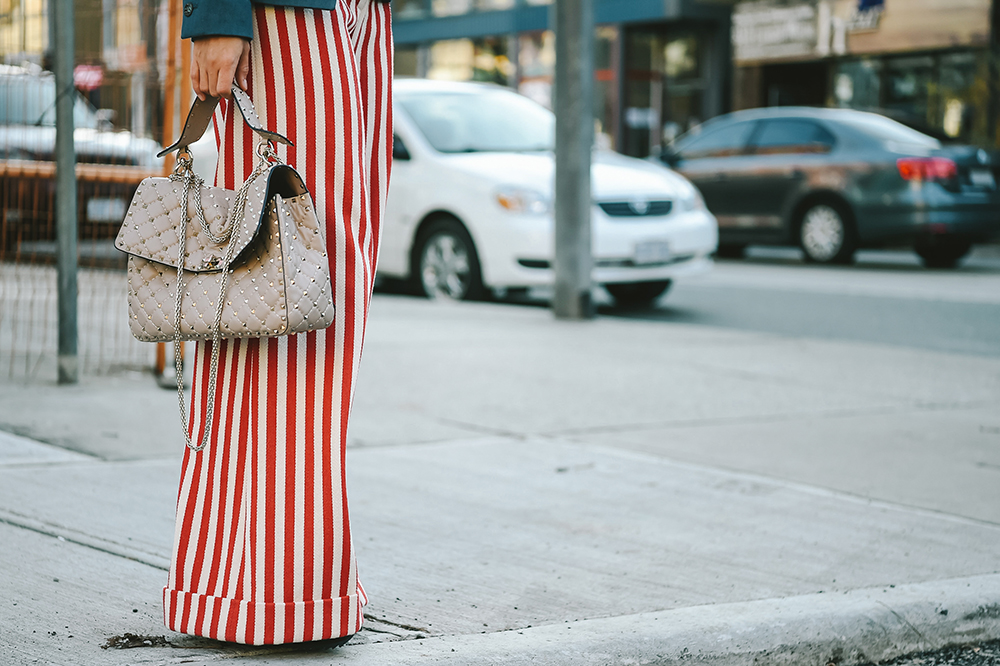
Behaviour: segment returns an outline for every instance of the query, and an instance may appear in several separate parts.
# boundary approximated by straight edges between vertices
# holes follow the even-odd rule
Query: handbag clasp
[[[172,175],[183,176],[193,173],[193,157],[188,150],[186,147],[177,152],[175,164],[172,171]]]
[[[270,140],[259,142],[256,150],[257,154],[263,161],[271,163],[282,163],[277,153],[277,146],[276,142]]]

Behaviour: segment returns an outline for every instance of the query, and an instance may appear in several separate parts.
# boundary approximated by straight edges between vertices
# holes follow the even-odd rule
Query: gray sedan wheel
[[[923,261],[926,268],[954,269],[959,263],[971,250],[972,244],[969,240],[961,238],[941,237],[919,238],[914,249]]]
[[[854,249],[851,231],[843,212],[831,204],[822,203],[813,205],[803,213],[799,227],[799,237],[800,245],[808,261],[819,263],[849,263],[853,257]]]
[[[418,282],[423,294],[432,299],[441,298],[455,300],[465,300],[479,297],[482,287],[479,264],[473,243],[466,230],[456,220],[443,220],[433,224],[421,237],[417,254],[416,266]]]

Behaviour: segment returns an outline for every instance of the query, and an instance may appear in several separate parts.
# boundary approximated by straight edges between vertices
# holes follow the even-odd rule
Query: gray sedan
[[[1000,160],[990,152],[970,146],[949,145],[881,115],[850,110],[783,107],[736,112],[709,121],[677,140],[660,158],[696,184],[719,223],[721,256],[740,256],[748,244],[777,244],[800,245],[807,260],[822,263],[849,263],[857,248],[911,244],[928,267],[954,267],[974,244],[1000,235],[1000,193],[997,188]]]

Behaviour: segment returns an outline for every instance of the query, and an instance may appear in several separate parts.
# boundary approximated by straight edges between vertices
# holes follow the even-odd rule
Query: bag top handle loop
[[[190,110],[180,137],[175,143],[158,153],[158,158],[177,150],[183,150],[202,137],[207,129],[219,100],[215,97],[208,97],[204,100],[196,98]],[[267,141],[272,141],[290,146],[295,145],[284,136],[276,132],[265,129],[257,114],[247,93],[235,85],[232,89],[232,98],[245,121],[252,130]]]

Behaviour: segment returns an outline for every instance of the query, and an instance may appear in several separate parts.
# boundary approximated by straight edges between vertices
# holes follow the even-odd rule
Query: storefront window
[[[669,143],[678,135],[701,123],[704,118],[703,109],[703,101],[704,81],[702,69],[702,40],[691,34],[669,39],[664,46],[664,112],[661,121],[661,144]]]
[[[594,96],[595,144],[602,148],[615,148],[614,138],[618,110],[617,43],[620,32],[618,28],[606,26],[596,28],[595,39],[595,84]],[[519,36],[519,58],[520,74],[517,91],[551,110],[553,104],[552,94],[555,69],[555,34],[551,31],[523,33]]]
[[[986,69],[986,58],[975,51],[942,55],[940,59],[940,72],[935,103],[939,117],[939,123],[943,130],[949,137],[974,142],[986,142],[988,130],[988,120],[984,111],[989,106],[988,73]]]
[[[940,137],[975,143],[988,143],[988,121],[983,110],[988,107],[987,68],[985,51],[962,51],[942,54],[864,59],[838,63],[833,83],[833,97],[840,107],[879,111],[917,129]]]
[[[697,77],[700,75],[700,55],[698,51],[698,40],[693,36],[685,36],[668,41],[664,48],[665,55],[664,60],[664,72],[666,76],[673,79]]]
[[[768,106],[826,106],[829,89],[828,82],[829,66],[825,61],[812,62],[774,64],[763,66],[761,73],[761,80],[764,95],[761,101]]]
[[[472,0],[433,0],[432,9],[433,7],[433,15],[437,17],[455,15],[467,13],[472,10]]]
[[[841,63],[839,70],[834,80],[834,86],[833,95],[838,106],[867,110],[876,110],[880,107],[882,67],[880,61],[866,59],[858,61]]]
[[[472,40],[465,39],[459,40],[445,40],[434,43],[430,48],[430,65],[426,76],[431,79],[465,81],[472,78],[472,63],[474,55],[474,48]]]
[[[430,61],[427,76],[432,79],[462,81],[478,81],[491,82],[506,86],[511,84],[516,74],[515,68],[508,55],[508,37],[485,37],[483,38],[439,41],[430,46]]]
[[[552,30],[543,32],[524,33],[519,36],[519,63],[521,70],[518,86],[519,92],[547,108],[552,108],[552,88],[554,79],[555,63],[555,38]]]
[[[433,15],[438,17],[464,14],[474,11],[495,11],[511,9],[515,6],[516,0],[433,0],[432,5]]]
[[[618,121],[619,80],[618,75],[618,45],[621,32],[617,27],[603,26],[597,28],[595,38],[594,62],[595,66],[594,97],[595,145],[603,149],[614,149],[616,144],[615,137]]]
[[[395,48],[394,53],[394,73],[398,76],[411,76],[415,77],[419,75],[419,47],[413,46],[400,46]]]
[[[698,124],[704,119],[703,110],[706,81],[703,71],[705,41],[699,33],[688,31],[674,31],[665,28],[655,31],[635,31],[627,33],[625,44],[625,84],[624,141],[621,148],[626,154],[643,157],[656,152],[679,135]]]
[[[396,19],[418,19],[425,18],[428,14],[429,4],[429,0],[396,0],[393,4],[393,17]]]
[[[929,57],[909,57],[886,59],[884,109],[899,115],[909,116],[915,121],[930,121],[929,97],[933,75],[934,59]]]

